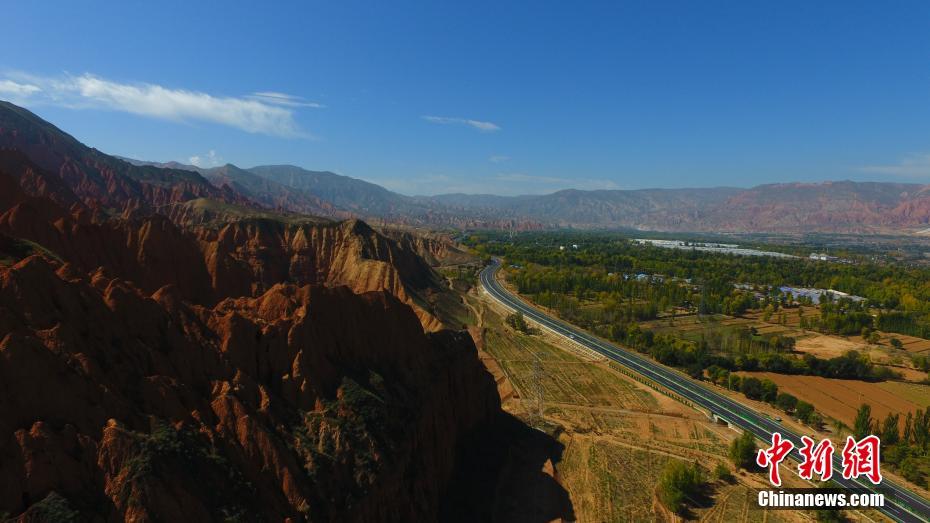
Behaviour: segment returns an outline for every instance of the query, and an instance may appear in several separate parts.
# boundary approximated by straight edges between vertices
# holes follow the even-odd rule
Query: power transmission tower
[[[541,420],[543,416],[544,404],[544,388],[542,383],[543,375],[542,367],[540,358],[534,354],[535,358],[533,364],[533,384],[535,395],[536,404],[535,405],[535,411],[533,415]]]

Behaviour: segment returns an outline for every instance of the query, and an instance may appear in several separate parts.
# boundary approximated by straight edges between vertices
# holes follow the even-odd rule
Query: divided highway
[[[602,340],[578,328],[544,313],[530,306],[504,288],[495,277],[501,262],[496,259],[480,273],[480,283],[490,296],[510,309],[522,312],[524,316],[557,334],[568,338],[634,371],[715,414],[741,429],[749,431],[765,441],[770,441],[772,432],[777,431],[794,443],[796,448],[801,447],[801,434],[797,434],[771,419],[684,375],[635,352]],[[879,488],[886,493],[885,506],[878,509],[893,520],[900,522],[930,522],[930,502],[885,479]],[[833,480],[844,488],[873,488],[870,482],[844,479],[836,472]],[[840,459],[834,456],[834,471],[842,470]]]

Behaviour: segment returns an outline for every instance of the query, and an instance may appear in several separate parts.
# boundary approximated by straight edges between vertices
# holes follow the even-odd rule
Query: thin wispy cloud
[[[896,176],[921,177],[930,177],[930,153],[919,153],[909,155],[897,164],[864,166],[858,169],[863,172]]]
[[[324,108],[323,104],[313,101],[309,101],[301,97],[277,92],[268,91],[266,92],[256,92],[249,96],[249,98],[256,100],[282,106],[293,107]]]
[[[191,156],[188,160],[191,165],[202,168],[207,168],[216,167],[223,164],[223,160],[214,149],[203,155],[197,155]]]
[[[483,132],[495,132],[500,130],[499,126],[493,122],[462,118],[426,115],[421,118],[427,122],[444,125],[463,125],[468,126]]]
[[[38,86],[26,83],[19,83],[9,79],[0,80],[0,95],[12,98],[17,100],[21,98],[30,96],[42,89]]]
[[[488,158],[488,162],[495,163],[503,163],[508,161],[511,159],[509,156],[503,155],[493,155]]]
[[[103,109],[124,112],[159,119],[182,122],[200,121],[223,125],[251,133],[288,137],[309,137],[295,122],[295,108],[300,107],[313,107],[301,99],[280,93],[258,93],[244,97],[219,96],[197,91],[170,88],[150,83],[122,83],[109,80],[87,73],[78,76],[44,77],[15,73],[0,79],[0,94],[21,105],[47,104],[77,109]]]

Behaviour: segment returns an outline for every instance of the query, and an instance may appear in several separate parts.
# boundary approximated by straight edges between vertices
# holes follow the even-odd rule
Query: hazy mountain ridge
[[[171,169],[135,165],[86,146],[73,137],[27,110],[7,102],[0,101],[0,148],[18,150],[38,167],[57,177],[56,183],[63,183],[85,204],[99,205],[122,213],[143,209],[153,209],[180,201],[204,197],[232,203],[247,204],[251,203],[234,192],[215,187],[197,173],[189,170]]]
[[[69,187],[78,201],[111,207],[125,213],[143,205],[162,207],[201,198],[242,206],[258,206],[275,211],[306,214],[337,219],[356,217],[377,223],[462,229],[477,228],[533,229],[563,227],[612,229],[621,228],[669,231],[907,233],[926,228],[930,219],[930,190],[923,184],[848,181],[768,184],[745,189],[728,187],[704,188],[615,190],[562,190],[551,194],[514,196],[447,194],[432,196],[404,196],[370,182],[325,171],[313,171],[290,165],[265,165],[245,169],[232,165],[204,168],[172,162],[162,164],[119,159],[89,148],[30,112],[4,102],[0,107],[0,148],[20,150],[40,168],[61,178],[26,181],[25,190],[44,188],[48,196],[67,206],[70,197],[60,186]]]
[[[315,214],[332,217],[355,216],[391,223],[460,228],[505,228],[530,229],[564,227],[609,229],[614,228],[671,231],[909,233],[930,223],[930,189],[925,185],[913,183],[836,181],[814,183],[788,183],[766,184],[746,189],[730,187],[670,189],[592,190],[565,189],[551,194],[510,196],[456,193],[413,197],[398,194],[371,183],[327,172],[308,171],[295,166],[264,166],[247,169],[226,166],[199,171],[218,187],[224,184],[267,206],[293,212],[306,208],[315,209]],[[225,172],[249,173],[268,181],[259,183],[296,192],[270,200]],[[315,199],[317,207],[305,206],[305,199]]]
[[[501,217],[532,219],[551,227],[610,228],[628,228],[669,231],[752,232],[907,232],[927,225],[930,220],[930,191],[926,185],[910,183],[831,181],[818,183],[783,183],[762,185],[747,189],[729,187],[678,189],[603,190],[587,191],[569,189],[546,195],[509,197],[485,195],[440,195],[433,198],[437,201],[471,212],[496,213]]]
[[[282,184],[270,178],[261,176],[231,164],[207,168],[173,162],[161,163],[122,158],[133,164],[192,171],[200,174],[213,185],[220,188],[225,186],[237,193],[269,209],[280,211],[309,214],[317,216],[341,219],[352,217],[351,213],[336,209],[333,205],[308,191]]]

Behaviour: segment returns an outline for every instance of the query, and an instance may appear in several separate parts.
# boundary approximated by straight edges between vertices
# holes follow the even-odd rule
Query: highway
[[[526,303],[505,289],[495,278],[500,265],[500,260],[494,259],[480,274],[480,284],[490,296],[511,310],[520,311],[526,318],[559,335],[569,338],[583,346],[608,358],[647,378],[742,429],[749,431],[766,442],[771,441],[771,434],[777,431],[794,444],[796,449],[801,447],[801,434],[797,434],[773,420],[685,375],[636,352],[605,341],[567,323],[542,312]],[[902,522],[930,522],[930,502],[916,495],[908,490],[885,479],[879,487],[886,494],[885,506],[877,509],[895,521]],[[845,480],[839,473],[842,469],[840,458],[834,455],[834,482],[845,488],[874,489],[867,480]]]

